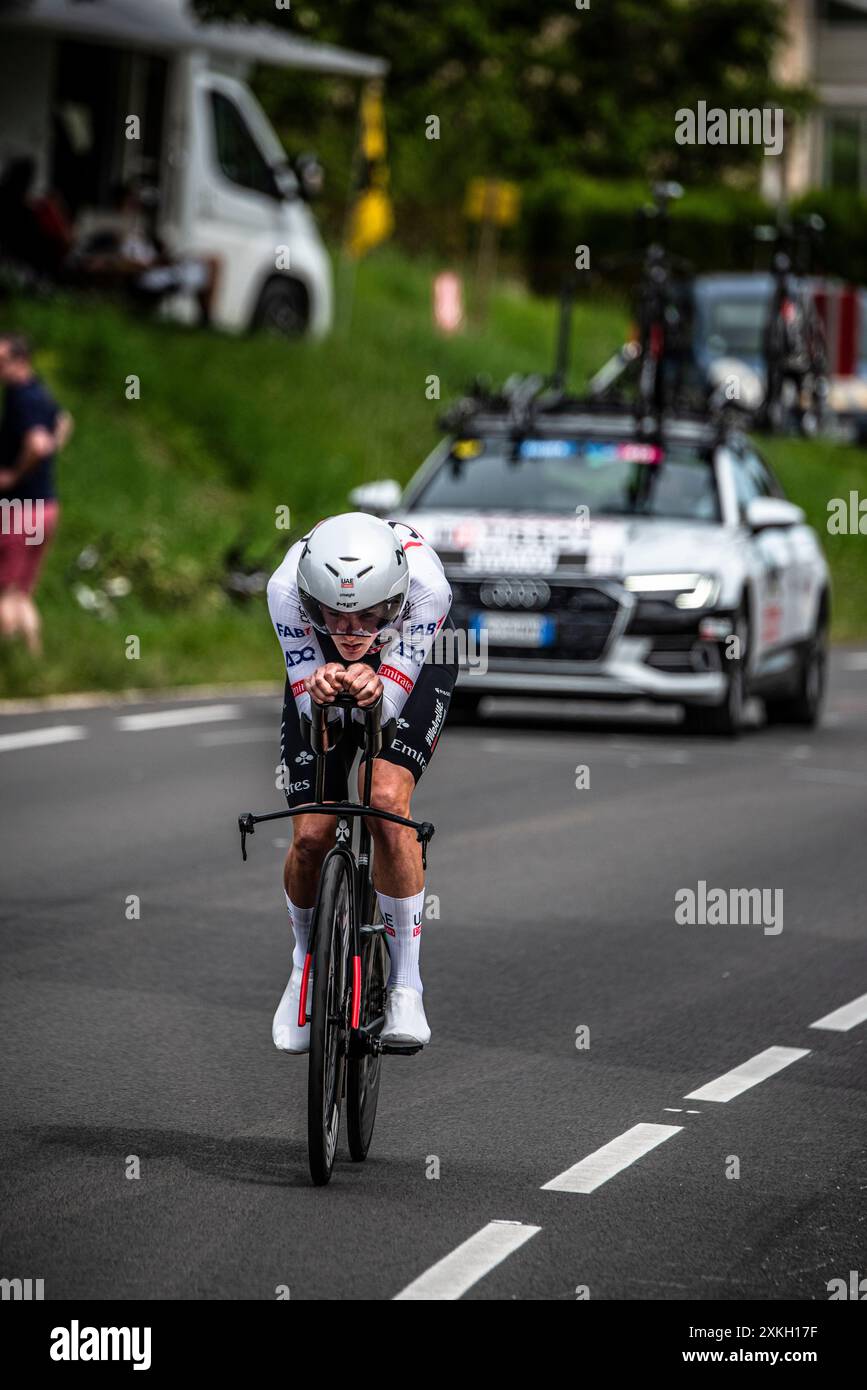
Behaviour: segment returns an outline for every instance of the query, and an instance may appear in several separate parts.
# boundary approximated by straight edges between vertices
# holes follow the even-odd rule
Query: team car
[[[769,722],[817,723],[823,698],[830,608],[830,576],[818,539],[753,444],[730,419],[671,412],[660,420],[642,421],[633,413],[551,393],[549,401],[533,384],[516,381],[500,394],[479,393],[457,404],[446,419],[450,430],[405,488],[390,480],[360,486],[350,495],[355,506],[410,523],[437,549],[453,591],[452,617],[467,643],[454,703],[471,713],[484,695],[671,701],[683,707],[685,726],[696,732],[735,736],[742,727],[746,697],[760,696]]]

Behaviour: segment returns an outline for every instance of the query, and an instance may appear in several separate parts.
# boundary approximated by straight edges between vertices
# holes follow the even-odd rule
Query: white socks
[[[292,903],[284,888],[284,894],[294,935],[293,966],[299,969],[303,968],[306,956],[310,926],[314,908],[301,908]]]
[[[401,986],[411,987],[421,993],[423,988],[419,972],[420,939],[424,904],[424,888],[419,893],[405,898],[394,898],[377,891],[377,895],[388,940],[391,965],[388,987]]]
[[[419,893],[405,898],[393,898],[377,891],[377,896],[388,939],[391,967],[388,986],[406,986],[423,993],[423,987],[419,972],[420,941],[424,904],[424,888]],[[314,908],[299,908],[283,890],[294,935],[293,967],[303,969],[307,950],[310,927]]]

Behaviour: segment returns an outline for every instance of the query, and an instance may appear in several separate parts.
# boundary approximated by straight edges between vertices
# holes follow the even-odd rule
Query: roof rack
[[[594,416],[619,415],[630,417],[637,432],[647,436],[664,433],[668,422],[673,421],[714,428],[717,433],[728,433],[734,425],[724,412],[697,407],[694,401],[672,402],[662,414],[642,412],[633,397],[621,392],[607,392],[603,395],[583,395],[567,392],[538,375],[521,376],[513,374],[502,386],[494,388],[489,379],[477,377],[465,395],[450,404],[439,416],[438,425],[448,433],[456,435],[467,434],[482,416],[500,416],[514,440],[523,439],[539,423],[569,414],[578,414]]]

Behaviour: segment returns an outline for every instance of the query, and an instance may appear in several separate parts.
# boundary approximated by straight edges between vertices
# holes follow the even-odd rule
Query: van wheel
[[[298,282],[282,277],[278,277],[269,281],[262,291],[253,319],[253,329],[287,337],[295,337],[305,332],[308,324],[308,303],[306,291]]]

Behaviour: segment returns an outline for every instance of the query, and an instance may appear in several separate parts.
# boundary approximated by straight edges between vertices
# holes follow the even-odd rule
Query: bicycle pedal
[[[404,1055],[413,1055],[423,1049],[424,1044],[416,1044],[382,1043],[380,1046],[380,1051],[385,1054]]]

